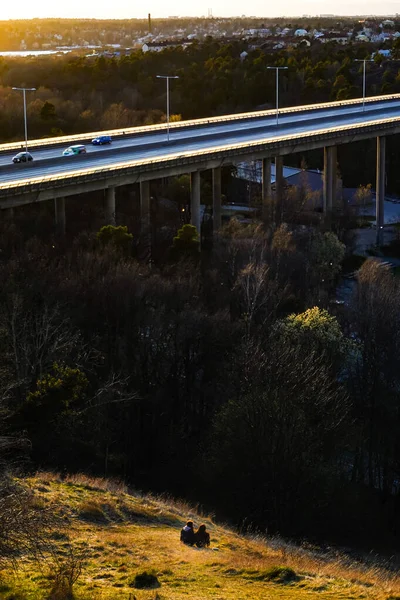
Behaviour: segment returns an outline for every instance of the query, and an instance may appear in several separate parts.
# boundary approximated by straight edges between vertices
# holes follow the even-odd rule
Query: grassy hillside
[[[104,480],[91,480],[84,476],[69,477],[63,480],[55,475],[44,473],[25,481],[36,493],[39,502],[43,502],[62,514],[66,527],[64,533],[54,533],[53,561],[61,559],[72,549],[85,555],[83,570],[74,588],[75,599],[90,600],[158,600],[177,599],[206,600],[317,599],[321,600],[370,598],[380,600],[400,598],[400,579],[380,568],[357,564],[352,565],[343,557],[328,558],[311,551],[299,550],[279,540],[265,540],[242,537],[191,510],[187,506],[150,497],[130,495],[123,487]],[[0,600],[43,600],[48,598],[54,574],[46,561],[38,565],[26,559],[16,574],[11,571],[0,571]],[[211,549],[198,549],[184,546],[179,541],[179,530],[189,516],[197,525],[204,520],[211,534]],[[134,578],[144,572],[153,573],[158,579],[159,587],[151,589],[136,589]]]

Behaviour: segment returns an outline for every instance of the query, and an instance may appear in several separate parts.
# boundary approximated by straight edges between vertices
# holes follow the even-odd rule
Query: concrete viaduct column
[[[221,226],[221,168],[217,167],[212,170],[212,179],[213,201],[213,228],[214,232],[218,231]]]
[[[66,230],[66,225],[65,202],[65,198],[61,197],[54,200],[55,208],[55,220],[56,230],[59,235],[64,235]]]
[[[268,209],[272,194],[271,183],[271,158],[263,158],[262,161],[262,215],[263,219],[267,218]]]
[[[282,215],[283,188],[283,157],[277,156],[275,159],[275,182],[276,204],[276,214],[278,218],[278,222],[281,221]]]
[[[323,212],[325,216],[331,215],[333,204],[333,198],[332,194],[334,186],[333,177],[333,171],[332,148],[328,147],[324,147],[324,165],[323,188]]]
[[[148,233],[150,230],[150,181],[144,181],[140,183],[140,204],[141,226],[141,233]]]
[[[116,221],[115,217],[116,215],[115,189],[116,187],[112,186],[106,189],[106,199],[105,214],[106,222],[111,225],[115,225]]]
[[[332,208],[335,208],[337,204],[337,147],[333,145],[330,149],[331,153],[331,167],[332,175],[331,184],[331,188]]]
[[[280,219],[282,215],[283,177],[283,160],[282,156],[275,156],[275,189],[277,208],[278,214]]]
[[[150,185],[150,181],[140,182],[140,232],[139,255],[140,259],[150,264],[151,264],[152,252],[151,220],[151,206]]]
[[[195,226],[198,232],[200,238],[200,171],[191,172],[191,224]]]
[[[376,177],[376,245],[383,245],[384,207],[385,185],[386,174],[385,167],[386,142],[386,138],[383,136],[377,136],[377,154]]]

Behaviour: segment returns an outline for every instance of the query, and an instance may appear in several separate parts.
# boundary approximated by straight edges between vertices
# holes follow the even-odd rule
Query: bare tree
[[[29,307],[20,294],[14,293],[8,299],[8,303],[3,305],[0,314],[0,329],[5,332],[4,341],[4,352],[5,358],[12,371],[15,384],[25,389],[32,381],[37,379],[47,372],[52,363],[66,356],[78,347],[79,335],[71,326],[69,320],[63,317],[59,306],[51,307],[45,304],[40,307]]]

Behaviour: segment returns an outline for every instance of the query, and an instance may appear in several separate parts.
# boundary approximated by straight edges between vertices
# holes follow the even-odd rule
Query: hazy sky
[[[399,9],[399,3],[392,0],[320,0],[282,0],[278,2],[267,2],[263,0],[228,0],[203,0],[204,4],[185,0],[147,0],[147,2],[132,2],[132,0],[114,0],[110,2],[106,0],[67,0],[60,1],[48,0],[20,0],[13,2],[1,0],[0,19],[46,17],[95,18],[146,18],[149,11],[153,17],[165,17],[174,15],[185,16],[196,16],[207,15],[208,7],[212,9],[213,16],[222,16],[227,17],[245,14],[249,16],[300,16],[304,14],[316,15],[333,13],[345,15],[366,14],[395,14]]]

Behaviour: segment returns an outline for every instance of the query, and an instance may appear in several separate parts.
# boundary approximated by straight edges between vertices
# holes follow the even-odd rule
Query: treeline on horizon
[[[96,44],[100,41],[105,44],[120,43],[130,46],[132,42],[132,36],[145,35],[150,31],[147,15],[141,19],[63,19],[59,18],[37,19],[0,20],[0,51],[20,50],[23,39],[28,49],[33,50],[35,42],[39,44],[54,41],[55,36],[62,36],[62,40],[59,45],[76,45],[85,41]],[[175,34],[183,29],[186,34],[196,32],[202,38],[217,23],[227,36],[240,29],[264,28],[268,27],[273,33],[277,27],[316,29],[349,26],[360,27],[359,20],[355,18],[338,17],[282,18],[241,17],[223,18],[195,17],[159,18],[154,13],[151,17],[151,31],[154,35],[161,34],[165,36]],[[377,18],[370,18],[371,22],[378,22]]]
[[[23,139],[23,111],[21,94],[11,91],[12,86],[37,87],[37,92],[28,93],[28,130],[30,139],[34,138],[118,128],[156,123],[165,120],[165,84],[155,77],[162,72],[180,76],[171,83],[171,110],[176,118],[188,119],[246,111],[275,106],[275,77],[265,67],[273,65],[289,66],[288,70],[280,78],[280,106],[287,106],[360,97],[362,88],[362,66],[354,60],[364,58],[377,50],[377,45],[370,44],[341,46],[335,43],[321,44],[315,41],[310,48],[301,47],[269,53],[259,49],[250,51],[244,61],[240,56],[247,43],[239,41],[227,44],[209,38],[205,43],[195,42],[187,48],[167,49],[158,53],[137,51],[119,58],[106,58],[102,56],[90,59],[80,56],[25,58],[0,58],[0,129],[2,142]],[[400,75],[396,61],[385,61],[379,55],[375,63],[368,64],[367,81],[367,96],[400,92]],[[362,154],[363,160],[353,161],[347,149],[341,151],[346,158],[340,162],[344,184],[350,188],[366,182],[366,173],[374,173],[375,155],[374,141],[366,142]],[[400,183],[393,150],[393,168],[388,167],[388,191],[400,194]],[[315,153],[306,158],[309,167],[322,168],[321,156]],[[396,40],[392,50],[394,59],[398,56],[400,41]]]

